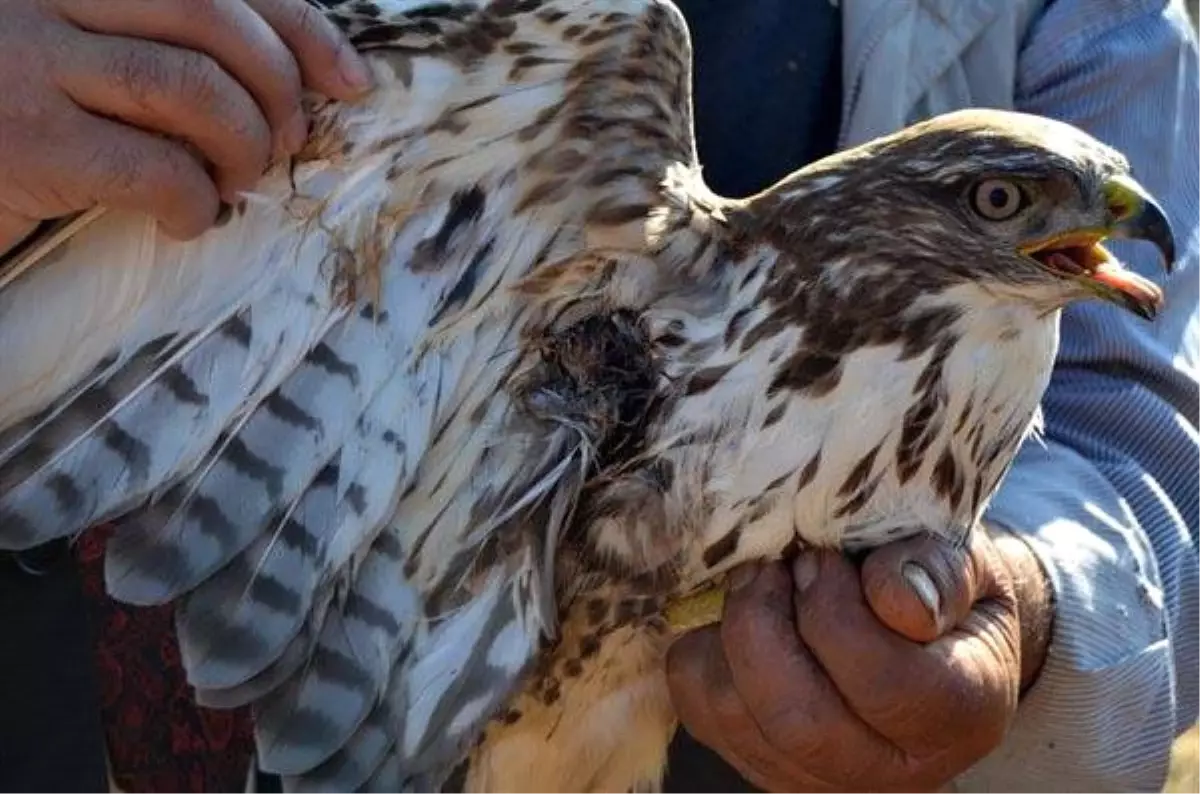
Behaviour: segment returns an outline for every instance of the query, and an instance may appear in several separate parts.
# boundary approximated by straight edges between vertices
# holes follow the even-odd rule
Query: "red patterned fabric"
[[[102,552],[112,527],[102,526],[87,532],[75,546],[97,639],[96,658],[99,665],[102,713],[114,782],[123,790],[133,792],[244,792],[253,742],[247,710],[211,710],[196,706],[181,666],[171,607],[133,607],[118,603],[105,595]]]

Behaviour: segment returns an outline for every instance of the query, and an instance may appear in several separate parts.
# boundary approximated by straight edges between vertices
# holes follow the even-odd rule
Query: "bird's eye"
[[[1021,189],[1012,182],[996,179],[989,179],[981,182],[975,188],[972,202],[976,212],[988,220],[1001,221],[1010,219],[1025,206],[1026,199]]]

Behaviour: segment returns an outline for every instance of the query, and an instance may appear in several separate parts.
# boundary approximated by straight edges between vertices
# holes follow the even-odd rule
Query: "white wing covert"
[[[115,598],[142,605],[178,600],[179,637],[186,669],[201,702],[223,706],[253,703],[261,764],[297,788],[427,788],[440,783],[506,696],[556,620],[551,557],[597,442],[585,427],[529,416],[513,398],[513,381],[537,363],[530,337],[575,296],[531,298],[512,288],[540,267],[560,267],[607,251],[644,252],[646,218],[660,200],[659,183],[672,163],[694,168],[686,32],[674,8],[651,0],[443,2],[379,0],[327,8],[372,62],[379,87],[357,105],[315,103],[310,144],[290,167],[277,167],[210,233],[187,244],[168,240],[145,218],[109,211],[0,290],[0,546],[22,549],[114,519],[119,527],[107,550],[106,579]],[[639,81],[670,81],[678,103],[668,108],[639,89]]]

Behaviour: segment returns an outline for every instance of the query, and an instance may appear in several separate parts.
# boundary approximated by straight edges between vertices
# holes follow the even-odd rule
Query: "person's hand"
[[[1020,693],[1035,679],[1044,657],[1051,613],[1049,591],[1037,560],[1024,542],[1014,537],[976,532],[969,548],[959,551],[931,539],[904,541],[873,551],[859,568],[833,552],[804,552],[790,566],[776,563],[735,570],[721,623],[684,635],[673,644],[668,655],[668,682],[681,723],[698,740],[716,751],[752,783],[767,790],[808,791],[935,790],[966,770],[1000,744],[1016,709]]]
[[[302,84],[335,99],[351,100],[369,88],[370,73],[342,35],[304,0],[8,0],[0,30],[0,253],[10,248],[43,220],[60,217],[98,205],[148,212],[174,237],[191,238],[213,225],[221,196],[228,200],[260,178],[273,154],[292,154],[304,144],[308,124],[301,107]]]

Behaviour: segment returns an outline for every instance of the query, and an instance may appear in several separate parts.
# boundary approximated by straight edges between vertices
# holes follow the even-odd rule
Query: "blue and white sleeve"
[[[1110,305],[1076,304],[1063,315],[1061,355],[1044,401],[1045,435],[1026,443],[986,518],[1023,536],[1036,552],[1053,586],[1057,611],[1046,662],[1036,683],[1025,696],[1005,744],[956,783],[959,790],[1026,790],[1161,791],[1173,737],[1197,719],[1198,631],[1200,620],[1197,538],[1198,517],[1200,322],[1198,315],[1198,102],[1196,41],[1180,0],[1051,0],[1023,43],[1018,71],[1017,109],[1071,122],[1126,153],[1140,181],[1162,200],[1172,221],[1180,257],[1175,275],[1166,276],[1149,245],[1115,243],[1112,250],[1130,266],[1163,286],[1168,302],[1158,320],[1150,324]]]

